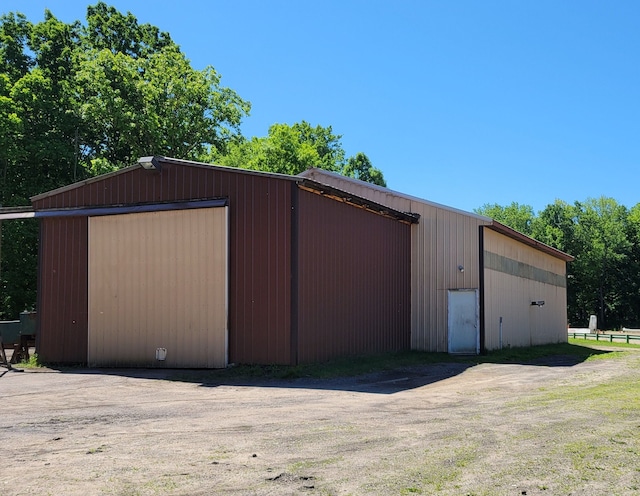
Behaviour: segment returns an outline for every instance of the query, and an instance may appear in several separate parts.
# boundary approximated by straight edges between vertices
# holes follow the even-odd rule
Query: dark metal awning
[[[191,209],[215,207],[223,207],[228,205],[228,200],[225,198],[159,203],[145,204],[123,205],[53,209],[34,210],[32,207],[0,207],[0,221],[4,220],[34,218],[59,217],[86,216],[100,216],[133,213]]]

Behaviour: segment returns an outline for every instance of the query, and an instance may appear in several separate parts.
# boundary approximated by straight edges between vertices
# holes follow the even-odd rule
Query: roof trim
[[[39,210],[35,212],[35,217],[39,218],[56,217],[87,216],[97,216],[114,215],[134,213],[194,209],[216,207],[224,207],[228,205],[228,200],[225,198],[216,198],[218,199],[192,200],[180,202],[150,203],[131,205],[121,205],[105,207],[87,207],[56,209],[49,209]]]
[[[484,226],[506,236],[535,248],[550,255],[565,261],[566,262],[574,261],[575,257],[550,246],[511,228],[497,221],[493,220],[491,224]]]
[[[125,173],[141,166],[136,164],[128,167],[80,181],[67,185],[30,197],[32,202],[44,199],[68,191],[103,180],[103,179],[119,175]]]
[[[320,182],[314,175],[325,176],[331,177],[349,182],[356,185],[364,186],[370,189],[389,194],[412,201],[414,201],[451,212],[464,215],[488,222],[491,222],[491,218],[434,202],[406,194],[384,187],[380,186],[357,179],[349,177],[327,170],[311,167],[297,175],[309,179]]]
[[[0,207],[0,221],[5,220],[32,218],[35,216],[35,212],[31,206],[15,206],[11,207]]]
[[[418,223],[421,215],[414,213],[402,212],[363,198],[333,187],[308,179],[304,179],[297,185],[302,189],[308,191],[361,208],[363,208],[374,213],[410,224]]]

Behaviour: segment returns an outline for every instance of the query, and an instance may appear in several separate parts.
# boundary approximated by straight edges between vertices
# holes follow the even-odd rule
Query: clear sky
[[[640,201],[640,2],[634,0],[482,0],[339,0],[309,1],[287,0],[112,0],[107,3],[171,34],[197,70],[211,64],[222,76],[222,83],[252,103],[252,111],[242,127],[245,136],[266,136],[270,124],[307,121],[314,125],[333,126],[349,156],[362,150],[385,175],[389,188],[468,211],[487,203],[531,205],[537,212],[556,199],[572,202],[607,195],[630,208]],[[64,22],[86,19],[86,7],[96,1],[66,0],[0,0],[0,12],[21,11],[33,22],[42,21],[45,7]]]

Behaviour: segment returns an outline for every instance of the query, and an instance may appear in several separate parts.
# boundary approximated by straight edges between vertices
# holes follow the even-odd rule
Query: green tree
[[[220,75],[211,67],[196,71],[168,34],[149,24],[140,24],[131,13],[123,14],[102,2],[87,8],[87,22],[63,23],[47,10],[41,23],[31,24],[22,14],[12,13],[0,17],[0,206],[27,205],[31,196],[100,173],[130,165],[141,155],[159,154],[191,159],[198,158],[210,150],[224,151],[228,143],[241,139],[240,124],[251,105],[232,90],[220,85]],[[3,225],[1,314],[6,317],[35,304],[35,248],[37,244],[37,226],[32,222]],[[25,254],[24,263],[6,263],[14,254]],[[30,291],[18,291],[15,283],[23,278]]]
[[[627,220],[627,237],[631,246],[629,255],[629,259],[621,275],[626,292],[623,307],[627,310],[627,314],[624,323],[627,327],[640,328],[640,202],[629,210]]]
[[[269,128],[267,137],[253,137],[253,139],[229,144],[225,154],[217,153],[212,157],[212,161],[228,166],[293,175],[296,175],[310,167],[315,167],[335,171],[340,171],[344,158],[344,153],[340,141],[341,136],[334,134],[331,127],[312,126],[306,121],[292,125],[282,124],[274,124]]]
[[[284,124],[275,124],[270,127],[266,137],[254,137],[250,140],[231,142],[223,152],[213,151],[204,160],[227,166],[285,174],[296,175],[312,167],[328,170],[376,184],[386,186],[382,172],[373,166],[364,152],[345,160],[345,152],[341,144],[341,136],[334,134],[332,127],[312,126],[306,120],[292,125]]]
[[[240,125],[243,117],[249,114],[250,104],[230,89],[222,86],[220,75],[210,66],[201,71],[194,70],[184,55],[167,34],[148,24],[140,25],[132,14],[123,15],[113,8],[101,3],[88,9],[87,26],[83,31],[83,51],[75,82],[78,93],[79,112],[86,126],[83,130],[83,152],[92,172],[103,172],[106,164],[116,168],[131,164],[142,155],[159,154],[188,159],[198,159],[211,148],[219,152],[225,150],[228,142],[236,140],[241,136]]]
[[[497,204],[486,204],[474,210],[476,213],[493,219],[524,234],[531,235],[533,222],[535,217],[535,214],[532,207],[528,205],[521,205],[516,202],[512,202],[511,204],[505,207]]]
[[[583,245],[578,242],[576,231],[577,221],[576,207],[560,200],[556,200],[539,213],[532,223],[532,237],[550,246],[576,257],[583,251]],[[567,314],[569,323],[585,326],[589,313],[577,302],[582,299],[581,295],[584,284],[580,265],[573,262],[567,264]]]
[[[349,158],[342,171],[343,176],[352,177],[367,182],[381,186],[386,187],[386,182],[381,171],[373,166],[368,157],[364,153],[360,152],[354,156]]]
[[[598,315],[598,327],[605,328],[619,327],[629,320],[637,320],[637,315],[629,304],[636,276],[630,276],[633,243],[631,239],[627,209],[611,198],[601,197],[596,199],[590,198],[583,202],[576,202],[572,205],[559,201],[547,206],[533,222],[532,236],[539,240],[574,256],[575,260],[568,264],[567,272],[568,282],[567,297],[569,322],[585,326],[590,314]]]

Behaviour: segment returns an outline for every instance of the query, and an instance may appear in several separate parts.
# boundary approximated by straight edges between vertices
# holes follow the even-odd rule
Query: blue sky
[[[537,212],[556,199],[570,202],[606,195],[631,208],[640,198],[640,1],[485,0],[481,1],[427,0],[328,0],[321,2],[270,0],[181,0],[113,0],[108,3],[170,33],[197,70],[211,64],[222,76],[222,83],[252,102],[252,111],[242,127],[246,136],[265,136],[270,124],[302,121],[333,127],[349,156],[363,150],[381,171],[392,189],[468,211],[487,203],[529,203]],[[84,20],[87,6],[95,1],[63,0],[0,0],[0,12],[21,11],[34,23],[42,20],[45,7],[63,21]]]

